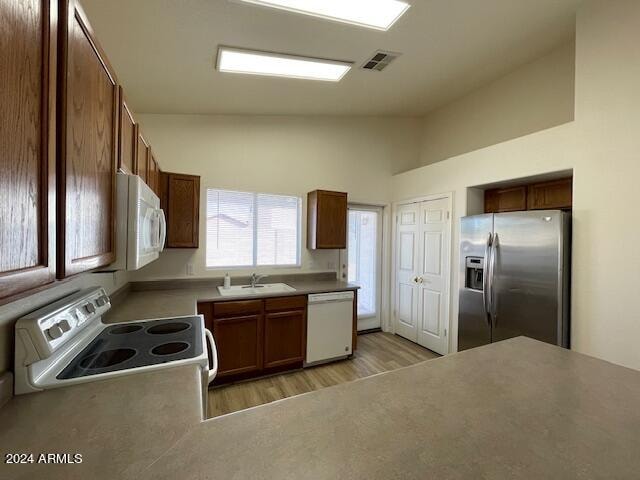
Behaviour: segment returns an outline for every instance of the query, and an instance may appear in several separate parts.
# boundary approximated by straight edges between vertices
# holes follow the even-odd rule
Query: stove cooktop
[[[202,318],[197,316],[172,319],[165,319],[116,324],[104,328],[101,333],[74,358],[72,362],[59,373],[56,378],[61,380],[87,376],[186,359],[200,356],[203,351],[202,339],[203,331]]]

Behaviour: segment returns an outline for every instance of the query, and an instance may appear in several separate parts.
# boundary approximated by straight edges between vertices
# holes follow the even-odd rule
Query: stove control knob
[[[62,320],[57,324],[61,329],[64,333],[65,333],[71,330],[71,326],[67,319],[63,320]]]
[[[53,340],[60,338],[64,333],[62,329],[59,324],[55,324],[46,331],[49,337]]]
[[[107,304],[108,300],[107,297],[103,296],[100,297],[96,299],[96,304],[100,307],[101,307]]]
[[[94,305],[91,303],[87,303],[84,307],[85,312],[89,314],[95,313],[96,309]]]

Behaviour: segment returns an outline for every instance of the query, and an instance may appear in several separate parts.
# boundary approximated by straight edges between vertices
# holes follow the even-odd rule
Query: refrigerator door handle
[[[490,261],[489,258],[491,253],[492,241],[493,238],[492,233],[489,233],[485,247],[484,261],[483,270],[484,271],[483,278],[483,305],[488,323],[491,327],[490,304],[490,298],[491,284],[489,270]]]
[[[495,233],[493,239],[491,247],[490,263],[489,270],[490,281],[489,298],[489,315],[492,320],[493,326],[495,327],[497,323],[497,307],[496,309],[497,300],[495,297],[494,287],[496,264],[496,260],[498,252],[498,248],[499,238],[498,233]]]

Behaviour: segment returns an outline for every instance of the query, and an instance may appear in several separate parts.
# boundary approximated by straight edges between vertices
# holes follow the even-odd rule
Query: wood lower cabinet
[[[219,367],[218,376],[223,377],[232,375],[245,374],[262,370],[262,314],[253,314],[237,317],[215,318],[213,322],[213,333],[218,351],[219,361]]]
[[[167,235],[166,248],[199,248],[199,215],[200,193],[200,177],[191,175],[164,172],[160,172],[160,190],[161,206],[165,213],[167,222]]]
[[[293,297],[280,297],[271,299],[221,302],[203,302],[198,304],[198,312],[204,315],[206,327],[212,331],[216,342],[219,366],[216,384],[239,379],[250,378],[273,372],[302,367],[306,352],[306,295]]]
[[[290,365],[298,365],[304,361],[306,352],[306,319],[307,299],[306,295],[297,297],[284,297],[265,300],[264,343],[264,368],[272,368]]]
[[[57,276],[61,278],[110,264],[115,260],[115,188],[117,164],[119,101],[119,94],[116,76],[99,45],[77,0],[61,0],[59,19],[58,106],[58,219],[58,261]]]
[[[257,374],[263,369],[263,344],[264,304],[263,300],[248,300],[246,301],[238,301],[214,303],[204,307],[204,314],[207,327],[212,331],[216,342],[219,363],[217,379],[233,376]]]
[[[0,1],[0,146],[0,303],[12,296],[53,281],[55,277],[55,153],[56,23],[56,3],[47,0]]]
[[[319,190],[308,193],[307,202],[307,222],[308,226],[307,233],[307,245],[309,249],[342,249],[346,248],[347,236],[347,193]]]

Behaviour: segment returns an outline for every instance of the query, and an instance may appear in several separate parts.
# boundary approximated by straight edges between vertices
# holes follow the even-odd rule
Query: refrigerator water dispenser
[[[465,287],[470,289],[483,291],[484,262],[484,257],[466,257],[466,274]]]

